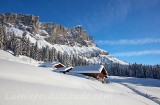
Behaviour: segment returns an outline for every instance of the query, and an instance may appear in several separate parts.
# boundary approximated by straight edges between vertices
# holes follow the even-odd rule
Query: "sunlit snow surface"
[[[118,77],[116,76],[108,78],[109,83],[104,84],[94,79],[88,79],[71,75],[64,74],[52,72],[49,68],[45,68],[39,67],[35,65],[30,65],[28,60],[26,64],[24,60],[21,61],[19,57],[16,58],[20,60],[14,61],[15,58],[12,59],[11,55],[4,54],[6,52],[3,52],[3,57],[2,56],[2,52],[0,52],[0,105],[100,105],[98,104],[105,105],[158,105],[160,97],[159,95],[160,89],[159,83],[160,85],[160,80],[152,79],[140,79],[134,78]],[[9,57],[10,61],[7,60]]]

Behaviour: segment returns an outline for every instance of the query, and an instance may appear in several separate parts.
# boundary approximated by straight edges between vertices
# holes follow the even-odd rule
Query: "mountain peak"
[[[78,25],[74,26],[77,27],[82,28],[82,25]]]
[[[43,51],[47,50],[47,48],[51,49],[55,49],[56,53],[54,56],[58,56],[59,54],[59,61],[60,59],[63,64],[63,61],[60,56],[62,56],[65,58],[69,56],[73,57],[74,58],[80,62],[79,60],[83,61],[83,63],[88,64],[100,64],[109,65],[113,63],[128,64],[109,55],[109,53],[95,46],[93,39],[93,37],[89,36],[85,30],[83,29],[81,25],[78,25],[70,29],[68,27],[58,24],[43,22],[39,22],[39,17],[37,16],[21,14],[9,13],[5,13],[7,14],[0,14],[0,23],[4,25],[5,26],[5,30],[4,30],[8,36],[15,35],[15,40],[17,37],[17,41],[23,41],[20,39],[24,36],[25,36],[29,39],[30,43],[34,43],[32,45],[39,48],[41,52],[40,53],[42,54]],[[43,56],[41,55],[41,57],[35,59],[39,59]],[[71,61],[67,62],[73,63],[75,63]],[[47,47],[46,48],[46,49],[43,48]],[[47,59],[48,61],[47,57],[45,60]],[[83,64],[78,64],[81,65]]]
[[[37,32],[39,28],[39,17],[37,16],[30,15],[26,14],[22,14],[10,13],[6,13],[4,14],[0,14],[0,22],[3,23],[9,23],[16,26],[20,24],[22,24],[26,26],[28,26],[31,28],[26,29],[30,32],[38,33]]]

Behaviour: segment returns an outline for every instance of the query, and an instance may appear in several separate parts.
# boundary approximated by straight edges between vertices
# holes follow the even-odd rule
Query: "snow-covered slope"
[[[30,42],[34,44],[37,42],[39,48],[45,47],[48,46],[51,48],[53,45],[52,45],[43,39],[45,38],[39,34],[34,34],[34,35],[31,33],[25,30],[22,30],[14,27],[13,25],[9,24],[8,25],[6,28],[6,31],[7,35],[13,35],[13,34],[17,37],[22,38],[24,32],[27,32],[27,36],[26,34],[27,38],[29,38]],[[40,32],[41,34],[41,31]]]
[[[0,103],[3,105],[15,105],[19,104],[28,105],[54,105],[52,104],[61,105],[99,105],[101,102],[101,105],[118,105],[116,104],[125,105],[147,105],[145,104],[152,105],[158,105],[158,100],[157,102],[134,91],[134,89],[138,89],[138,91],[145,93],[153,97],[157,97],[153,99],[159,100],[159,95],[158,93],[160,88],[159,84],[160,82],[159,80],[151,79],[140,79],[132,78],[132,80],[129,78],[124,78],[122,79],[118,77],[110,77],[109,79],[110,83],[104,84],[96,80],[92,79],[87,79],[70,75],[67,75],[53,72],[49,70],[51,68],[43,68],[32,65],[25,64],[24,61],[14,61],[16,58],[19,59],[18,57],[11,57],[11,55],[5,52],[1,51],[0,54]],[[120,81],[124,79],[125,84],[130,84],[131,88],[123,84],[122,85]],[[138,86],[139,83],[142,86]],[[9,60],[5,59],[8,58]],[[135,84],[134,82],[135,79]]]
[[[71,55],[77,54],[81,55],[90,56],[93,52],[97,53],[95,52],[107,52],[103,50],[102,50],[99,48],[92,46],[94,47],[90,47],[82,46],[83,47],[74,46],[70,47],[72,46],[62,45],[55,44],[54,46],[56,49],[57,50],[62,52],[63,53],[67,53]]]
[[[56,50],[61,52],[65,54],[74,55],[79,55],[85,57],[85,59],[89,62],[93,64],[108,64],[115,63],[119,63],[123,65],[128,65],[128,63],[120,60],[106,53],[108,53],[108,52],[99,48],[94,46],[90,47],[81,46],[83,47],[73,46],[73,47],[65,45],[60,45],[56,44],[54,45],[53,45]],[[98,54],[98,56],[92,57],[92,54]]]
[[[36,66],[40,66],[39,65],[40,62],[37,61],[29,57],[20,55],[17,57],[15,57],[12,53],[12,51],[6,51],[0,50],[0,58],[3,59],[16,62],[27,64]]]

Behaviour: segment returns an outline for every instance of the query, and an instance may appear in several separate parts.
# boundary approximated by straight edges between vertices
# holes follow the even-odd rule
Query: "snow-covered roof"
[[[57,62],[59,63],[56,63],[52,66],[54,67],[58,65],[62,65],[63,67],[67,67],[61,63]]]
[[[104,66],[102,65],[89,65],[87,66],[77,66],[73,68],[70,72],[79,73],[99,73],[103,70]]]
[[[52,71],[59,72],[64,72],[68,70],[74,68],[72,67],[61,67],[63,68],[58,68]]]
[[[39,65],[42,67],[46,67],[50,68],[55,67],[55,66],[60,64],[64,66],[65,67],[64,65],[58,62],[45,62]]]

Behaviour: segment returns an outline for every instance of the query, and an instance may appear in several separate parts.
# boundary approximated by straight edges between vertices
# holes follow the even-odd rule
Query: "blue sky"
[[[40,16],[40,21],[45,22],[51,22],[61,24],[66,26],[70,28],[75,27],[73,26],[81,24],[86,31],[87,29],[88,34],[93,36],[95,41],[99,47],[104,49],[115,56],[122,60],[132,63],[136,62],[146,64],[155,64],[160,63],[160,4],[160,0],[0,0],[0,13],[12,12],[17,13],[31,14]]]

